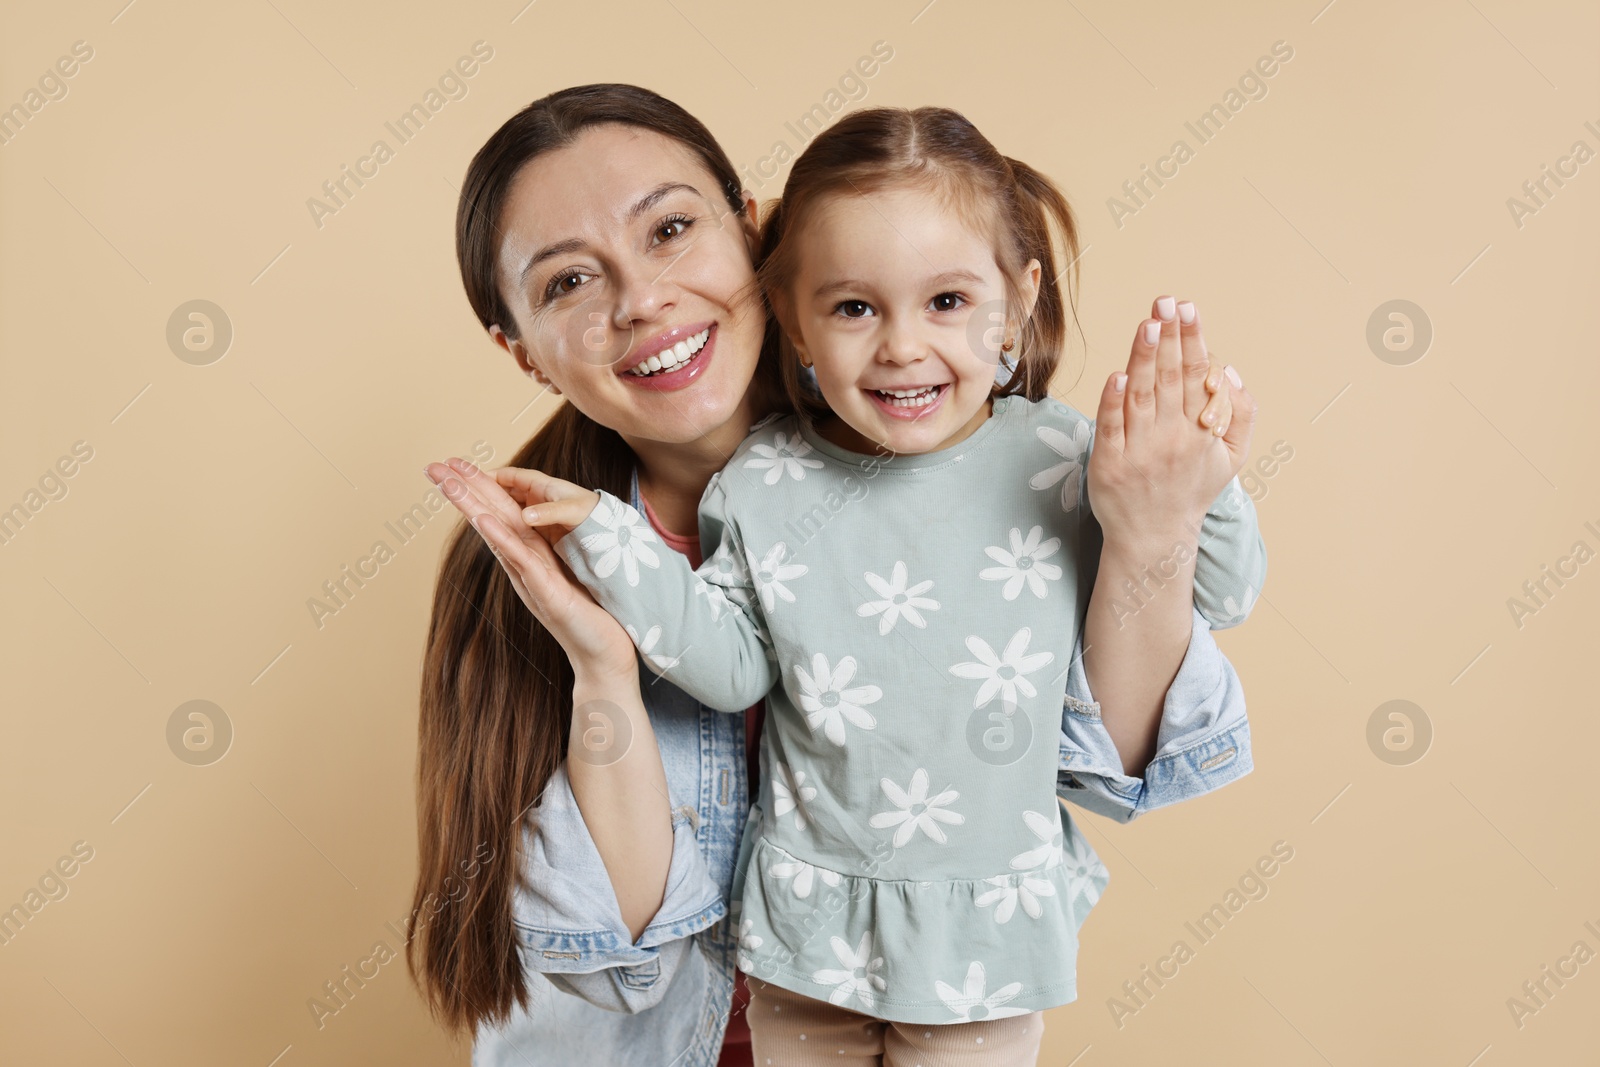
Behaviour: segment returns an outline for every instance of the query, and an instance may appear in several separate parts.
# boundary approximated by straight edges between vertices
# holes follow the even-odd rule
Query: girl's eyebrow
[[[964,269],[952,269],[923,280],[920,284],[925,287],[930,287],[956,283],[975,285],[982,285],[986,280],[974,272]],[[814,295],[818,297],[828,296],[836,292],[871,289],[869,283],[853,278],[845,278],[825,283],[817,288]]]
[[[648,211],[673,192],[685,191],[699,195],[699,191],[686,183],[669,181],[661,184],[638,200],[626,213],[627,219],[631,221]],[[580,250],[584,247],[584,242],[575,237],[543,247],[532,256],[519,271],[517,284],[520,288],[534,267],[548,259]]]

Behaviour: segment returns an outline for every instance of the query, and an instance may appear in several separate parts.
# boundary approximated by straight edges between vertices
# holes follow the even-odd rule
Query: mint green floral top
[[[991,417],[955,447],[928,454],[874,458],[840,449],[792,415],[763,421],[709,484],[700,507],[701,543],[712,551],[699,571],[662,545],[642,515],[610,493],[557,547],[574,572],[631,634],[649,665],[707,706],[734,713],[767,696],[760,795],[751,808],[735,881],[741,970],[773,984],[883,1019],[931,1025],[1021,1014],[1073,1001],[1078,928],[1106,882],[1106,870],[1055,798],[1066,673],[1078,648],[1101,541],[1085,490],[1093,422],[1060,401],[997,397]],[[1254,508],[1234,481],[1219,498],[1201,531],[1195,605],[1215,625],[1230,625],[1249,611],[1266,569]],[[1147,595],[1160,595],[1159,574],[1173,566],[1153,559]]]

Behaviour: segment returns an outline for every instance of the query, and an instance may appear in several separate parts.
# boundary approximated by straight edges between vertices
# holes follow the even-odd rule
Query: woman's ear
[[[738,216],[739,223],[744,233],[752,262],[754,264],[759,254],[760,240],[758,203],[755,198],[747,193],[743,194],[743,206]]]
[[[497,323],[489,327],[490,339],[513,357],[522,372],[528,375],[551,392],[560,395],[560,389],[552,384],[542,370],[531,359],[531,355],[526,345],[519,339],[510,338]]]

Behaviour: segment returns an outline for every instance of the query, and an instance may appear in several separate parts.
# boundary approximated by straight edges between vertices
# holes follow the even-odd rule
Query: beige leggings
[[[956,1024],[926,1025],[885,1021],[799,994],[747,975],[750,1000],[747,1011],[755,1067],[808,1067],[822,1064],[861,1067],[1035,1067],[1043,1033],[1042,1012]]]

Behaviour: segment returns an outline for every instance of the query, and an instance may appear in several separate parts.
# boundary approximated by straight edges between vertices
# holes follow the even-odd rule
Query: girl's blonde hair
[[[1026,164],[1002,155],[963,115],[951,109],[931,107],[912,109],[883,107],[852,112],[817,137],[796,160],[785,183],[781,201],[770,207],[763,223],[758,277],[776,319],[787,314],[785,297],[797,271],[797,239],[807,215],[828,195],[861,195],[890,187],[925,186],[939,193],[976,228],[993,236],[997,262],[1005,278],[1007,308],[1017,309],[1023,303],[1017,282],[1029,260],[1037,259],[1042,266],[1039,292],[1031,314],[1019,325],[1010,312],[1004,329],[1019,345],[1009,354],[1016,364],[1007,382],[995,386],[996,395],[1021,394],[1034,402],[1045,397],[1066,337],[1066,312],[1070,308],[1076,321],[1078,234],[1072,209],[1053,182]],[[797,411],[813,419],[829,412],[825,402],[802,384],[797,353],[786,335],[779,340],[784,387]],[[1051,229],[1053,225],[1069,270],[1059,273]],[[1064,299],[1060,273],[1070,274]]]

